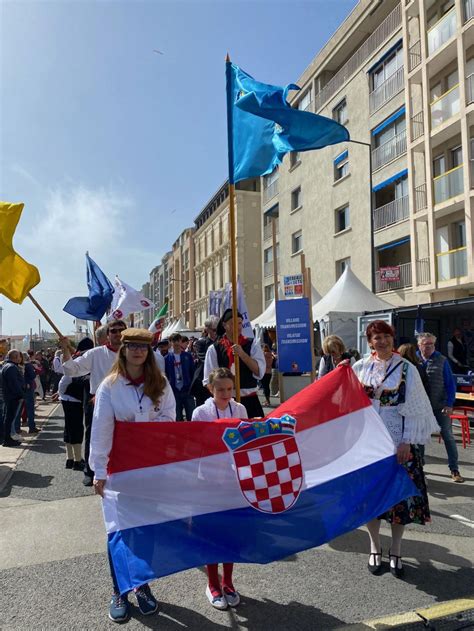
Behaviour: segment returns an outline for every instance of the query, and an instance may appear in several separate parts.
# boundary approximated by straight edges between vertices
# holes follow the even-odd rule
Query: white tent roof
[[[276,327],[276,317],[275,300],[272,301],[264,312],[259,316],[250,322],[254,329],[257,325],[262,328],[271,328]],[[316,290],[312,285],[312,302],[313,308],[321,298],[320,294]],[[281,300],[282,294],[280,289],[279,291],[279,296]]]
[[[329,291],[313,308],[313,319],[315,322],[320,320],[332,312],[345,313],[361,313],[367,311],[375,311],[393,308],[393,305],[379,298],[370,291],[358,278],[348,266],[344,272],[333,287]]]

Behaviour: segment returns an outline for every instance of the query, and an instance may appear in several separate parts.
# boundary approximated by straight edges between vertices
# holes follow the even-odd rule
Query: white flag
[[[249,316],[245,296],[241,282],[240,277],[238,277],[237,286],[237,309],[241,314],[243,319],[242,324],[242,335],[253,340],[254,335]],[[225,287],[222,302],[222,312],[229,308],[232,308],[232,288],[231,283],[227,283]]]
[[[154,307],[153,303],[141,293],[122,281],[116,276],[114,280],[114,287],[115,289],[111,306],[111,312],[107,320],[117,320],[122,319],[135,312],[139,312],[149,308]]]

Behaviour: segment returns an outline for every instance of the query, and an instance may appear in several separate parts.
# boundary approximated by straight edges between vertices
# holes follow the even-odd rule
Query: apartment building
[[[159,310],[164,303],[168,299],[169,293],[169,277],[168,262],[173,252],[169,251],[161,258],[161,263],[152,269],[149,276],[150,294],[149,296],[151,301],[155,304],[156,310]]]
[[[168,318],[182,318],[190,329],[194,329],[195,324],[194,319],[194,313],[191,308],[191,303],[194,297],[194,245],[193,238],[194,228],[190,227],[185,229],[175,241],[172,247],[171,253],[167,260],[168,268],[168,296],[169,300],[168,313]]]
[[[193,274],[195,293],[191,305],[195,328],[202,327],[208,315],[209,291],[223,289],[226,283],[230,281],[231,275],[230,243],[229,236],[229,187],[226,181],[214,194],[195,219],[195,231],[193,236],[195,257]],[[236,183],[235,198],[236,230],[237,271],[243,285],[250,317],[255,317],[262,312],[261,287],[261,198],[259,177]]]
[[[464,297],[474,292],[471,154],[474,125],[470,120],[474,99],[474,19],[474,0],[361,0],[298,80],[301,90],[292,94],[291,103],[295,107],[332,117],[348,127],[352,141],[317,151],[289,154],[276,171],[262,179],[263,273],[262,297],[266,307],[273,297],[273,256],[277,256],[280,274],[298,273],[301,253],[305,254],[306,264],[312,268],[312,282],[321,294],[326,293],[348,265],[366,285],[397,307]],[[272,218],[276,219],[278,243],[274,254],[272,242]]]

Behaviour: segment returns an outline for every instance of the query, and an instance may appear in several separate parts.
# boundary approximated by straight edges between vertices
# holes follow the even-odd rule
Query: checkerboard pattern
[[[248,502],[255,508],[263,512],[274,513],[282,512],[290,508],[298,497],[302,483],[302,467],[295,439],[291,437],[277,442],[260,447],[234,452],[234,456],[241,489]]]

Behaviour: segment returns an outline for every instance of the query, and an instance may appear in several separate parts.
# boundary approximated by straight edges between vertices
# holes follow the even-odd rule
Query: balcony
[[[455,35],[456,29],[456,16],[455,7],[454,7],[444,15],[428,32],[428,54],[430,55],[443,46],[449,39]]]
[[[423,113],[424,112],[420,111],[411,118],[412,134],[412,141],[413,141],[420,137],[424,134],[424,120]]]
[[[376,148],[372,152],[372,162],[374,171],[382,167],[406,152],[406,132],[404,129],[403,131]]]
[[[263,202],[266,203],[271,199],[278,194],[278,179],[276,179],[265,188],[263,190]]]
[[[429,258],[424,258],[416,261],[417,269],[417,279],[418,285],[427,285],[431,283],[430,276],[430,262]]]
[[[379,86],[369,94],[369,102],[370,114],[372,114],[379,109],[397,94],[404,89],[404,68],[400,67],[387,79]]]
[[[466,101],[467,105],[468,105],[474,102],[474,74],[472,74],[467,77],[466,78]]]
[[[428,204],[427,203],[427,192],[426,183],[415,187],[415,212],[418,212],[427,208]]]
[[[463,193],[464,188],[463,183],[463,165],[459,165],[453,169],[433,179],[434,193],[434,197],[435,205],[446,201],[451,198]]]
[[[374,210],[374,230],[379,230],[388,226],[393,225],[405,220],[409,218],[409,198],[407,196],[394,200]]]
[[[408,68],[410,72],[415,68],[421,63],[421,40],[419,40],[409,48],[408,53]]]
[[[445,281],[462,277],[467,275],[467,247],[465,246],[452,250],[436,254],[437,260],[437,273],[438,281]]]
[[[272,238],[272,221],[264,226],[263,232],[264,240],[267,240]],[[275,234],[278,235],[279,233],[279,220],[280,219],[276,218],[275,223]]]
[[[397,266],[400,268],[400,276],[399,280],[395,281],[380,281],[380,271],[376,271],[375,277],[376,285],[376,293],[380,293],[410,287],[412,286],[412,281],[411,262]]]
[[[264,278],[269,277],[273,275],[273,261],[266,261],[268,262],[264,262]],[[279,259],[277,259],[277,273],[279,273],[280,266],[279,261]]]
[[[464,22],[466,22],[474,17],[474,0],[464,0]]]
[[[399,3],[394,9],[336,73],[320,91],[315,97],[315,111],[317,112],[351,77],[371,56],[401,25],[401,8]]]
[[[433,130],[453,116],[459,113],[460,108],[459,89],[459,84],[456,85],[430,104],[431,114],[431,123]]]

